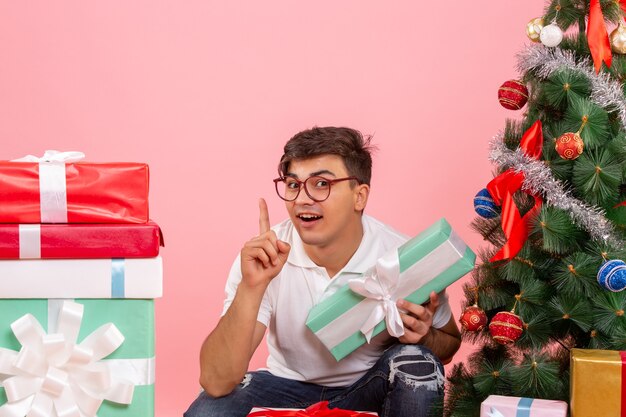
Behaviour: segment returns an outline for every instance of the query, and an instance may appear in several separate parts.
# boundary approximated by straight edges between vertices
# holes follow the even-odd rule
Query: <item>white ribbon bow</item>
[[[31,155],[11,161],[14,162],[34,162],[39,164],[39,177],[40,211],[41,223],[68,223],[67,202],[66,175],[65,164],[80,161],[86,156],[81,152],[61,152],[54,150],[46,150],[44,154],[41,158]]]
[[[8,402],[0,407],[0,417],[48,417],[52,416],[65,417],[95,417],[104,399],[123,404],[131,404],[135,385],[125,381],[120,381],[108,365],[100,360],[115,351],[124,342],[124,337],[113,323],[108,323],[97,329],[77,344],[83,313],[83,305],[70,301],[64,301],[57,323],[57,333],[47,334],[32,314],[26,314],[11,324],[12,331],[22,346],[19,352],[0,347],[0,381],[4,387]]]
[[[487,414],[488,417],[505,417],[500,411],[493,407],[491,407],[490,410]]]
[[[377,261],[376,265],[366,273],[364,277],[349,280],[348,284],[351,290],[369,299],[377,300],[378,302],[360,329],[369,344],[374,330],[378,323],[385,319],[388,331],[391,336],[398,337],[404,335],[404,327],[396,302],[399,296],[396,292],[398,281],[400,277],[398,254],[396,250],[388,253]]]
[[[81,152],[71,151],[64,152],[60,152],[55,150],[45,150],[43,157],[37,157],[33,155],[27,155],[23,157],[18,159],[12,160],[12,162],[35,162],[39,163],[44,162],[52,163],[56,162],[61,163],[70,163],[79,161],[85,158],[85,154]]]

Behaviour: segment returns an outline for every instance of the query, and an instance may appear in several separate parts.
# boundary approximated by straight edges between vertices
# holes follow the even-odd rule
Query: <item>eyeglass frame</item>
[[[302,181],[292,176],[281,176],[277,178],[273,179],[277,195],[283,200],[287,202],[295,201],[298,197],[302,189],[304,189],[307,196],[312,200],[319,203],[327,200],[330,196],[331,191],[333,183],[349,180],[354,180],[361,184],[361,181],[357,177],[353,176],[346,177],[333,179],[330,179],[320,175],[312,175]],[[321,200],[312,197],[307,188],[306,183],[310,178],[320,178],[328,182],[329,186],[328,194],[325,199]],[[287,178],[293,179],[299,186],[298,191],[293,199],[288,200],[281,195],[278,188],[279,181],[284,183]]]

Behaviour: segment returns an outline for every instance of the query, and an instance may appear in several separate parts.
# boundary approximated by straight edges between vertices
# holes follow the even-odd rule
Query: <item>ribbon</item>
[[[486,186],[495,203],[502,206],[502,228],[508,240],[503,246],[489,261],[493,262],[505,259],[512,259],[522,248],[528,237],[531,218],[539,212],[542,202],[542,197],[526,192],[535,199],[535,205],[522,217],[513,199],[513,194],[521,189],[526,175],[522,172],[516,172],[511,168],[495,178]],[[541,121],[537,120],[524,134],[520,143],[520,147],[529,158],[537,159],[541,157],[543,142],[542,126]]]
[[[599,73],[602,66],[602,62],[606,63],[607,67],[611,67],[612,59],[611,47],[607,30],[599,0],[591,0],[590,4],[588,25],[587,30],[587,38],[589,47],[594,63],[596,73]],[[621,4],[623,0],[618,1],[623,9],[624,5]]]
[[[487,417],[505,417],[499,410],[493,407],[491,407],[489,412],[487,413]]]
[[[12,161],[15,162],[30,162],[39,163],[40,208],[41,223],[67,223],[67,200],[66,183],[65,164],[75,162],[82,160],[86,156],[81,152],[61,152],[53,150],[46,150],[42,157],[38,157],[30,155]]]
[[[532,404],[534,399],[530,398],[522,397],[518,403],[516,417],[530,417],[530,413]]]
[[[396,305],[396,301],[398,297],[395,293],[400,275],[399,261],[397,251],[393,251],[388,253],[378,260],[375,266],[366,274],[365,278],[355,279],[351,279],[348,284],[351,290],[367,298],[379,301],[363,324],[360,330],[364,335],[368,343],[370,342],[374,329],[378,323],[385,319],[388,331],[391,336],[398,337],[404,335],[404,328],[400,313]]]
[[[19,259],[37,259],[41,258],[41,229],[39,224],[18,224],[19,246]]]
[[[55,415],[66,417],[95,417],[104,399],[122,404],[130,404],[133,398],[134,384],[119,377],[102,359],[116,350],[124,342],[124,337],[113,323],[105,324],[77,343],[83,315],[83,305],[70,301],[64,301],[57,319],[55,333],[46,333],[39,322],[30,314],[26,314],[12,323],[11,327],[15,336],[22,346],[19,352],[0,348],[0,379],[6,392],[7,402],[0,407],[0,417],[44,417]]]
[[[125,258],[112,258],[111,261],[111,298],[125,298],[125,289],[126,285],[125,280],[125,274],[126,270],[125,265]]]
[[[81,152],[73,151],[61,152],[54,150],[46,150],[43,156],[39,157],[32,155],[27,155],[21,158],[12,160],[12,162],[25,162],[48,163],[68,163],[77,162],[85,158],[85,154]]]
[[[332,409],[328,408],[328,401],[323,401],[312,405],[304,410],[275,410],[264,408],[260,411],[256,411],[248,414],[248,417],[348,417],[369,416],[373,413],[364,413],[336,408]]]
[[[620,408],[622,417],[626,416],[626,384],[623,382],[626,381],[626,352],[619,350],[619,356],[622,361],[622,385],[621,406]]]

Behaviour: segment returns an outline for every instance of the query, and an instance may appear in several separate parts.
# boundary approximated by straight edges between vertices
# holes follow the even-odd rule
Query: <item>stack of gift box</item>
[[[148,417],[154,415],[154,370],[155,364],[154,299],[162,295],[162,261],[159,255],[162,238],[159,226],[148,218],[149,166],[141,163],[86,163],[81,153],[48,151],[42,158],[28,157],[0,163],[0,415],[21,416],[134,416]]]

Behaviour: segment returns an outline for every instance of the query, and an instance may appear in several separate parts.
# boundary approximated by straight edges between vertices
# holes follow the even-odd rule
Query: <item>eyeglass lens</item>
[[[304,187],[309,197],[315,201],[323,201],[329,196],[330,190],[330,184],[328,180],[322,177],[313,176],[306,179],[303,183],[294,178],[286,177],[284,181],[284,186],[277,187],[281,197],[288,201],[291,201],[296,199],[301,190],[301,185],[304,184]]]

